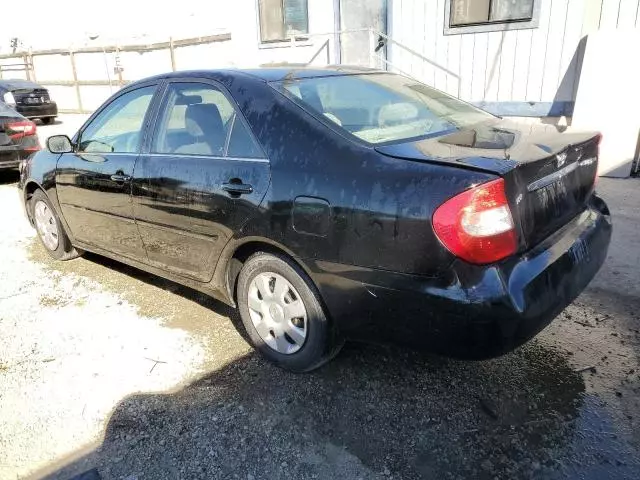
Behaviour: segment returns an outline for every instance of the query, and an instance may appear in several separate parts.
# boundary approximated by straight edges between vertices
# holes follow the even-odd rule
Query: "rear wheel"
[[[45,118],[41,118],[42,123],[46,125],[49,125],[54,123],[55,121],[55,117],[43,117]]]
[[[41,190],[36,190],[30,200],[30,204],[32,215],[38,236],[42,244],[51,257],[58,260],[69,260],[78,257],[79,253],[72,245],[61,224],[59,219],[46,194]]]
[[[255,348],[271,361],[282,368],[295,372],[306,372],[317,368],[335,356],[340,350],[342,343],[326,317],[313,284],[306,274],[295,264],[286,257],[260,252],[250,257],[243,266],[238,279],[237,300],[241,318],[248,335]]]

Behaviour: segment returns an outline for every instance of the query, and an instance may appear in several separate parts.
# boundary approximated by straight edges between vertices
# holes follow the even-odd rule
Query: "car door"
[[[56,179],[58,196],[62,211],[74,237],[80,242],[137,260],[146,262],[146,252],[133,217],[131,193],[131,180],[143,137],[147,117],[155,94],[158,88],[158,84],[149,84],[126,90],[101,109],[83,128],[75,138],[75,152],[61,155],[57,165]]]
[[[230,239],[257,210],[268,188],[270,177],[269,163],[230,95],[223,87],[213,82],[188,80],[177,80],[168,83],[162,99],[153,134],[135,167],[133,183],[134,215],[151,264],[178,274],[201,281],[210,280],[222,249]]]

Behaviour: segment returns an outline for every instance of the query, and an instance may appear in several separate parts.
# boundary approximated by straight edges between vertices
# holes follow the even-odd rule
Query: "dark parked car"
[[[346,338],[391,339],[464,358],[484,358],[504,354],[534,336],[581,292],[597,272],[606,257],[612,228],[607,206],[594,192],[600,135],[592,133],[559,132],[551,126],[520,125],[493,116],[416,81],[395,74],[352,68],[197,71],[162,75],[131,84],[108,100],[72,138],[57,136],[26,164],[21,180],[27,214],[47,250],[57,259],[70,259],[87,249],[189,286],[238,308],[250,341],[270,360],[293,371],[309,371],[331,358]]]
[[[0,103],[0,171],[11,169],[18,169],[21,160],[25,159],[34,152],[40,150],[40,147],[35,124],[1,102]]]
[[[51,100],[48,90],[41,86],[31,81],[16,79],[0,80],[0,101],[5,103],[16,110],[24,116],[30,119],[39,119],[45,124],[53,123],[58,113],[57,104]]]

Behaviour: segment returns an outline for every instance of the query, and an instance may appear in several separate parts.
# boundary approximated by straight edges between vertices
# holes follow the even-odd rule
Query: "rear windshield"
[[[424,136],[435,136],[440,133],[449,132],[495,118],[490,114],[410,78],[393,74],[381,73],[353,75],[320,77],[276,82],[275,87],[287,93],[312,112],[323,116],[340,127],[364,141],[374,144],[397,141]]]

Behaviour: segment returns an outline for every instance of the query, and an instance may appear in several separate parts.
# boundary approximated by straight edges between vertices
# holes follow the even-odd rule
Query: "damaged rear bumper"
[[[465,358],[489,358],[503,354],[526,342],[546,326],[581,293],[600,268],[606,257],[612,231],[610,215],[605,203],[595,195],[588,208],[561,229],[528,252],[489,266],[475,266],[457,260],[442,277],[430,278],[318,262],[313,276],[321,292],[331,316],[345,335],[356,338],[399,342],[450,356]]]

